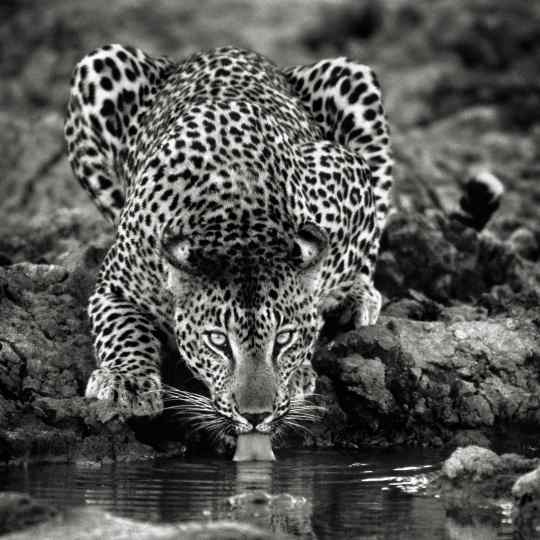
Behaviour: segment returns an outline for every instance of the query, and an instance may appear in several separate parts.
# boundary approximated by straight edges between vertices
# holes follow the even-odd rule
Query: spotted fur
[[[314,375],[309,362],[321,327],[323,311],[350,296],[357,304],[357,325],[375,323],[381,301],[372,281],[381,231],[384,226],[392,180],[389,140],[378,81],[370,68],[343,58],[324,60],[314,65],[282,69],[256,53],[227,47],[196,54],[178,63],[115,44],[91,52],[75,67],[65,131],[72,169],[104,215],[115,224],[116,238],[103,263],[89,309],[99,367],[91,375],[85,395],[113,401],[132,415],[154,414],[162,409],[160,367],[163,335],[175,339],[181,358],[209,389],[216,422],[225,422],[237,431],[272,431],[287,415],[292,401],[313,390]]]

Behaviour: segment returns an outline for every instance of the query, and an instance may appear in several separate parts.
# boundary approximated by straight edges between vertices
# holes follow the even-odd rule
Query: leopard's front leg
[[[92,372],[86,387],[86,397],[110,401],[119,411],[128,416],[144,416],[159,414],[163,408],[161,389],[161,344],[155,322],[135,305],[103,287],[99,287],[90,299],[89,310],[94,340],[94,347],[99,367]]]
[[[353,319],[355,329],[365,326],[376,324],[382,307],[382,298],[380,293],[375,287],[372,278],[363,273],[359,273],[352,283],[350,282],[344,284],[343,287],[338,287],[329,292],[324,298],[321,304],[321,312],[327,316],[337,311],[339,315],[338,319],[340,325],[348,324]]]
[[[382,298],[380,293],[375,287],[372,279],[364,274],[360,274],[356,280],[351,291],[350,295],[353,301],[355,309],[354,324],[355,328],[376,324],[381,310],[382,302]]]

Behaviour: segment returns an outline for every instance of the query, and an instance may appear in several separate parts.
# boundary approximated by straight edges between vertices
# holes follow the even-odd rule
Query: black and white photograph
[[[533,0],[0,0],[0,539],[17,540],[540,540],[540,2]]]

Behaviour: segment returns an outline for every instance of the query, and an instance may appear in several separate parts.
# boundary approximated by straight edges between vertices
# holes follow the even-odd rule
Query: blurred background
[[[110,42],[130,43],[152,54],[180,58],[196,50],[229,44],[255,49],[282,65],[306,63],[341,54],[374,66],[382,83],[388,115],[393,129],[399,207],[424,212],[432,207],[451,208],[459,201],[459,186],[476,166],[487,169],[503,181],[507,190],[502,207],[489,225],[503,241],[512,240],[525,258],[538,260],[540,237],[537,208],[540,201],[540,130],[537,125],[540,118],[540,2],[519,0],[180,0],[3,0],[0,4],[0,182],[5,198],[0,207],[13,227],[41,215],[75,207],[98,218],[85,193],[73,179],[65,157],[62,128],[71,71],[78,60],[92,49]]]

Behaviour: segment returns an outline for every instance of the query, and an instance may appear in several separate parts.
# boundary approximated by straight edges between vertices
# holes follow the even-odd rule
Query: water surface
[[[99,466],[41,465],[0,470],[0,489],[22,491],[63,508],[84,505],[97,507],[117,515],[157,523],[194,520],[237,519],[250,522],[277,532],[284,532],[294,538],[327,540],[358,539],[402,539],[427,540],[459,538],[511,538],[511,525],[503,518],[498,525],[460,524],[447,517],[441,502],[437,498],[421,495],[428,473],[438,470],[442,456],[432,452],[406,451],[341,452],[333,450],[281,452],[276,463],[235,463],[221,459],[164,460],[145,463],[119,464]]]

